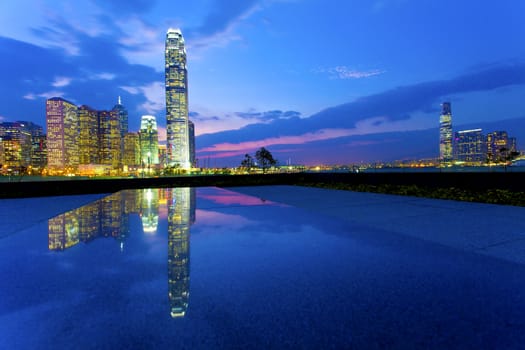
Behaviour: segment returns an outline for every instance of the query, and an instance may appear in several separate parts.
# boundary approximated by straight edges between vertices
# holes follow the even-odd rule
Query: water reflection
[[[189,239],[190,227],[195,221],[196,196],[194,188],[176,188],[172,189],[157,189],[127,190],[116,193],[82,207],[51,218],[48,222],[48,249],[52,251],[63,251],[76,245],[80,242],[87,243],[99,238],[115,238],[119,243],[122,251],[130,232],[129,217],[132,213],[139,215],[141,220],[144,234],[156,234],[159,224],[159,214],[161,210],[167,207],[168,235],[168,293],[170,305],[170,315],[175,318],[185,316],[189,301],[189,281],[190,277],[189,262],[190,253],[189,248]]]

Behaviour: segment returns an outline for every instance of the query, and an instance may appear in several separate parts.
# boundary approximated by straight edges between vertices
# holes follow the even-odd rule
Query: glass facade
[[[113,169],[119,168],[121,164],[121,132],[119,115],[115,111],[98,111],[98,123],[99,161],[100,164],[111,165]]]
[[[146,115],[141,117],[141,127],[139,133],[140,153],[140,157],[141,165],[143,168],[147,167],[149,171],[151,166],[159,164],[158,137],[158,133],[156,120],[154,116],[150,116]]]
[[[451,107],[450,102],[444,102],[442,105],[442,112],[440,116],[440,161],[447,163],[451,162],[453,159],[453,141],[452,120]]]
[[[136,166],[140,165],[140,152],[139,135],[136,133],[126,133],[123,140],[124,146],[123,157],[123,166]]]
[[[165,51],[165,82],[166,104],[167,153],[167,165],[180,167],[186,169],[190,168],[190,156],[188,126],[188,96],[186,56],[184,40],[180,29],[169,29],[166,36]]]
[[[79,160],[80,164],[95,164],[99,163],[98,144],[98,112],[90,107],[83,105],[78,110],[80,129],[78,141],[79,147]]]
[[[479,165],[485,163],[487,158],[486,141],[481,129],[476,129],[472,130],[456,131],[455,138],[455,152],[456,154],[455,159],[458,161],[467,163],[471,165]]]
[[[76,169],[79,164],[79,146],[77,141],[79,134],[79,123],[77,109],[75,105],[68,101],[58,97],[54,97],[46,101],[47,148],[48,167],[51,172],[58,171],[63,171],[70,172]]]

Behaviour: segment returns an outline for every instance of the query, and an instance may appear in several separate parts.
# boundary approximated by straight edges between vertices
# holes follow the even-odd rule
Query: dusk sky
[[[45,127],[45,100],[51,97],[62,97],[78,105],[85,104],[97,109],[112,109],[119,95],[129,112],[130,131],[138,131],[141,115],[154,115],[161,127],[165,126],[164,83],[164,42],[167,28],[180,28],[187,42],[190,118],[196,125],[197,158],[203,163],[216,166],[239,165],[245,153],[252,153],[261,146],[268,148],[281,163],[310,164],[339,164],[437,156],[439,152],[437,131],[441,101],[452,102],[453,127],[484,125],[499,126],[518,138],[518,147],[525,149],[525,123],[503,121],[525,118],[525,0],[484,1],[464,0],[201,0],[184,1],[162,0],[2,0],[0,4],[0,121],[29,120]]]

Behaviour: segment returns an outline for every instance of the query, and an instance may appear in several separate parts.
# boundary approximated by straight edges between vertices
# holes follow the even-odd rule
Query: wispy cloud
[[[165,101],[164,97],[165,91],[165,84],[161,82],[153,82],[153,83],[140,87],[139,88],[145,96],[146,100],[140,107],[148,113],[155,115],[161,111],[165,108]]]
[[[71,83],[72,79],[73,78],[67,77],[56,77],[54,81],[51,85],[54,87],[63,87],[67,86]]]
[[[275,110],[258,112],[254,109],[250,109],[246,112],[240,112],[228,113],[221,115],[216,114],[210,115],[194,111],[190,112],[190,117],[196,126],[196,135],[209,134],[229,130],[235,130],[250,125],[255,124],[268,123],[274,120],[283,120],[301,116],[301,113],[297,111],[287,111]]]
[[[91,77],[96,80],[114,80],[116,76],[114,73],[103,72],[101,73],[93,74]]]
[[[330,139],[350,135],[355,132],[355,130],[349,129],[323,129],[317,131],[295,136],[287,136],[267,138],[266,139],[251,141],[236,143],[223,143],[200,149],[199,152],[225,152],[254,150],[262,147],[266,147],[274,145],[291,145],[304,144],[309,142]]]
[[[366,78],[382,74],[386,72],[385,70],[374,69],[370,70],[358,70],[342,65],[338,66],[326,68],[319,68],[314,70],[315,73],[324,73],[328,75],[330,79],[359,79]]]
[[[242,40],[242,36],[235,31],[236,27],[243,21],[247,19],[262,8],[257,0],[246,0],[242,1],[232,1],[227,3],[220,1],[213,1],[211,10],[199,27],[188,30],[188,37],[189,39],[187,44],[189,51],[214,47],[224,47],[234,41],[238,41]]]
[[[165,102],[164,98],[165,90],[165,85],[161,82],[156,81],[145,85],[139,86],[120,86],[120,90],[121,89],[133,95],[143,95],[146,101],[139,105],[138,107],[143,113],[151,115],[158,116],[158,113],[163,111],[165,107]]]
[[[66,92],[55,90],[37,94],[33,93],[28,93],[22,97],[27,100],[35,100],[38,98],[43,98],[48,99],[54,97],[64,97],[65,93]]]

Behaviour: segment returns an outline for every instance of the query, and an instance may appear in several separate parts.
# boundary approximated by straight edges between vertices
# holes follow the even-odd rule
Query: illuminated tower
[[[79,163],[79,150],[78,146],[79,124],[77,109],[75,105],[68,101],[58,97],[47,99],[46,104],[47,145],[48,165],[50,172],[69,172],[77,168]]]
[[[190,168],[189,136],[188,131],[188,96],[186,54],[183,35],[180,30],[170,28],[167,33],[165,47],[165,82],[166,104],[167,153],[167,164],[173,166],[178,166],[184,169]]]
[[[120,128],[120,132],[121,138],[124,138],[125,134],[128,133],[129,124],[128,119],[128,113],[126,109],[122,104],[120,95],[118,98],[117,104],[113,107],[112,111],[116,114],[118,119],[119,119]]]
[[[150,116],[146,115],[141,117],[141,127],[139,133],[140,154],[141,164],[145,168],[147,165],[148,171],[151,170],[151,166],[159,163],[158,150],[158,133],[156,120],[154,116]]]
[[[442,105],[442,112],[440,116],[440,161],[444,163],[450,163],[453,159],[453,141],[452,122],[451,107],[450,102],[444,102]]]
[[[98,116],[97,111],[85,105],[79,106],[78,112],[80,131],[78,136],[79,154],[79,160],[80,164],[94,164],[98,163]]]

